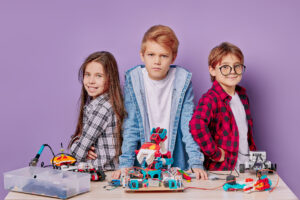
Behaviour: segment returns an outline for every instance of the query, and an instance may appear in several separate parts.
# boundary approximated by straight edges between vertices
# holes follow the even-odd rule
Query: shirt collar
[[[215,80],[213,83],[213,88],[220,96],[222,100],[223,101],[228,102],[233,98],[228,94],[227,94],[221,86],[218,81]],[[237,85],[235,90],[238,94],[240,96],[241,94],[245,94],[246,92],[245,88],[241,87],[242,86]]]
[[[238,85],[236,87],[236,92],[240,95],[245,94],[246,93],[246,89]]]
[[[103,104],[105,102],[109,100],[109,94],[107,93],[105,93],[98,96],[98,97],[94,99],[90,99],[90,96],[89,99],[86,105],[85,104],[85,108],[88,112],[89,111],[99,104]]]

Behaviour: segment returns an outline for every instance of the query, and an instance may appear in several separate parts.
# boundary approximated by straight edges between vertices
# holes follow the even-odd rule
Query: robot
[[[151,142],[147,142],[142,145],[140,149],[141,150],[136,150],[137,158],[138,162],[142,165],[143,168],[147,168],[149,170],[158,170],[162,168],[165,166],[171,165],[173,162],[170,151],[166,151],[164,146],[164,142],[167,138],[166,133],[166,129],[162,129],[158,128],[154,128],[152,129],[150,138]],[[166,153],[163,154],[162,152],[166,152]]]
[[[264,169],[268,169],[273,171],[276,171],[277,167],[276,163],[272,163],[266,159],[266,151],[250,151],[249,154],[249,161],[244,163],[245,164],[240,164],[239,169],[240,169],[240,173],[244,173],[246,171],[244,170],[249,170],[257,172],[260,170]]]
[[[151,132],[150,141],[143,144],[140,149],[135,151],[138,161],[141,165],[141,167],[134,167],[128,172],[129,177],[121,178],[123,183],[123,187],[127,187],[129,192],[130,190],[139,191],[171,190],[178,191],[183,191],[182,179],[182,175],[177,173],[177,170],[173,169],[174,170],[170,169],[170,165],[173,163],[173,159],[171,156],[171,152],[166,150],[164,143],[167,138],[167,133],[166,129],[162,129],[160,127],[156,128],[153,128]]]

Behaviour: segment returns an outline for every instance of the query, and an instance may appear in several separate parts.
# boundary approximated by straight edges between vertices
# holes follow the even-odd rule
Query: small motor
[[[227,183],[231,185],[235,185],[236,183],[236,177],[232,175],[228,175],[226,178],[226,183]]]

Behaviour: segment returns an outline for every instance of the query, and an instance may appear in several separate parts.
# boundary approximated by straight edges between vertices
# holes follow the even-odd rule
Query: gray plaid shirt
[[[84,107],[83,125],[83,129],[82,134],[79,139],[74,142],[70,148],[71,152],[76,158],[80,162],[90,162],[97,168],[103,170],[114,170],[118,168],[117,142],[116,131],[117,124],[116,121],[116,117],[112,107],[109,101],[109,97],[107,93],[105,93],[93,100]],[[95,153],[97,154],[97,158],[94,160],[88,160],[86,159],[88,151],[92,145],[95,147]]]

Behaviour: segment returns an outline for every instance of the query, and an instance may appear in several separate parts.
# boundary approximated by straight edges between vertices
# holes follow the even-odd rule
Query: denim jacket
[[[169,149],[174,160],[172,166],[180,167],[181,169],[194,168],[199,168],[203,169],[203,163],[204,157],[189,131],[189,122],[193,114],[194,107],[192,85],[191,80],[192,74],[183,68],[172,64],[171,67],[176,69],[175,77],[173,85],[173,90],[171,106],[170,131]],[[132,167],[135,162],[135,150],[139,148],[143,143],[149,141],[149,139],[144,137],[146,132],[150,132],[153,127],[149,127],[148,111],[147,110],[144,85],[143,77],[141,68],[146,67],[143,65],[139,65],[127,71],[125,75],[125,86],[124,90],[125,102],[125,107],[128,114],[127,118],[124,120],[123,129],[123,135],[122,154],[119,159],[120,163],[120,168]]]

